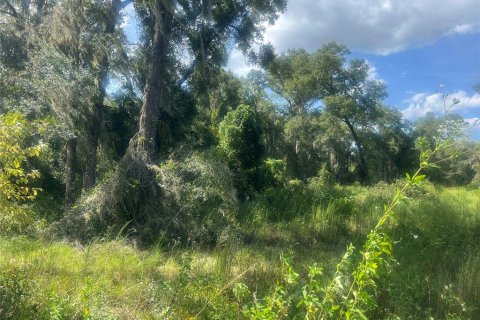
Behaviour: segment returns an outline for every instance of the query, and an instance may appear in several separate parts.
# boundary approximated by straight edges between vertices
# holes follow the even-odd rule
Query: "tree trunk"
[[[141,109],[139,125],[139,130],[134,138],[130,141],[129,150],[129,155],[138,160],[148,163],[152,162],[158,149],[157,140],[157,132],[159,125],[161,110],[165,106],[162,100],[164,96],[166,72],[167,58],[172,29],[174,6],[174,0],[155,0],[151,8],[155,20],[154,29],[154,34],[147,77],[144,92],[144,101]]]
[[[104,125],[104,100],[108,83],[108,74],[110,65],[108,52],[104,52],[99,60],[99,69],[97,74],[96,83],[98,93],[94,100],[94,108],[90,123],[85,138],[85,153],[83,173],[83,189],[88,189],[94,186],[96,181],[97,150],[98,148],[100,136]],[[122,7],[120,0],[112,0],[112,3],[109,15],[106,22],[104,33],[108,36],[114,34],[115,30],[120,14]]]
[[[351,133],[356,145],[358,149],[360,161],[360,177],[362,181],[362,183],[366,184],[370,184],[370,177],[369,175],[367,163],[365,157],[363,147],[357,134],[352,124],[349,120],[350,119],[343,119],[344,121],[347,125]]]
[[[77,138],[71,138],[67,140],[66,149],[66,161],[65,184],[65,190],[64,201],[65,209],[69,209],[74,202],[74,187],[76,172],[75,168],[76,164],[76,156]]]
[[[84,145],[83,176],[82,189],[86,190],[91,188],[95,185],[96,179],[97,152],[99,141],[99,137],[100,129],[98,126],[102,125],[102,120],[96,117],[92,122],[92,128],[88,131],[94,131],[87,134],[89,135],[85,138]],[[95,106],[96,111],[97,113],[97,107]]]

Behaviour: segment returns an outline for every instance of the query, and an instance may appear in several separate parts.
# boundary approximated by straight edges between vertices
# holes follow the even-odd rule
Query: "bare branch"
[[[10,15],[11,17],[12,13],[9,11],[8,11],[0,9],[0,13],[7,14],[5,15]]]
[[[6,13],[12,16],[16,18],[18,17],[18,14],[14,6],[7,0],[2,0],[6,5],[10,11],[10,12],[7,13],[8,12],[2,11],[2,12]]]

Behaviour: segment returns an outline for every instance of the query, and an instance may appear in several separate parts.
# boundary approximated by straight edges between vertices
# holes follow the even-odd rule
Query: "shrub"
[[[224,164],[216,159],[216,154],[206,153],[194,154],[180,160],[169,160],[159,166],[149,166],[144,173],[138,175],[139,179],[129,179],[124,170],[118,170],[115,174],[82,198],[61,223],[57,231],[66,230],[67,234],[84,239],[101,236],[118,235],[124,233],[147,244],[159,241],[166,244],[196,245],[197,244],[210,245],[227,238],[234,227],[234,216],[237,210],[237,198],[230,171]]]
[[[39,171],[28,169],[28,160],[40,156],[41,145],[32,145],[31,139],[40,129],[39,123],[33,122],[29,122],[23,115],[16,113],[9,113],[5,115],[0,115],[0,206],[2,210],[0,217],[0,233],[7,234],[25,232],[33,223],[32,214],[22,204],[35,198],[40,189],[31,187],[31,182],[39,177]]]
[[[197,154],[187,158],[183,161],[179,162],[170,161],[160,167],[157,173],[157,181],[164,192],[163,209],[170,226],[168,230],[164,231],[165,237],[174,235],[183,242],[188,243],[202,242],[207,243],[213,243],[222,238],[228,236],[229,231],[234,227],[234,215],[237,209],[237,198],[229,170],[224,164],[207,154]]]
[[[25,319],[32,315],[34,309],[34,305],[32,305],[30,300],[31,290],[31,284],[25,276],[20,270],[15,270],[0,274],[0,319]]]
[[[286,159],[273,159],[269,158],[264,161],[264,166],[269,173],[277,184],[285,183],[287,181],[286,170]]]
[[[258,181],[256,181],[261,160],[264,153],[264,146],[261,140],[261,131],[255,111],[249,106],[245,105],[241,105],[233,111],[229,111],[219,126],[219,148],[233,174],[233,178],[234,184],[242,198],[252,193],[252,189],[258,189]]]
[[[245,105],[241,105],[233,111],[229,112],[219,126],[220,147],[227,160],[232,163],[238,163],[242,169],[252,168],[258,165],[264,152],[264,147],[261,141],[261,132],[255,111],[249,106]]]

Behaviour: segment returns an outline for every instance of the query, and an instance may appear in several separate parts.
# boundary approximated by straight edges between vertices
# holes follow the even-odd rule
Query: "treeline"
[[[234,1],[114,0],[110,1],[90,0],[4,0],[0,5],[0,113],[5,114],[15,112],[23,114],[31,121],[40,120],[49,124],[43,134],[30,136],[24,143],[43,146],[41,156],[27,164],[40,170],[41,178],[37,186],[56,199],[63,195],[63,207],[72,214],[81,215],[77,209],[104,213],[103,223],[123,225],[130,221],[145,234],[156,228],[174,228],[174,234],[182,234],[185,226],[193,222],[173,212],[166,223],[159,211],[197,212],[203,204],[205,215],[212,206],[223,212],[226,203],[246,200],[265,189],[296,179],[304,181],[319,174],[321,168],[339,184],[355,183],[372,184],[381,181],[393,181],[418,165],[418,144],[433,145],[444,136],[462,132],[466,126],[461,116],[450,114],[439,116],[429,114],[415,123],[405,120],[398,110],[382,103],[387,94],[385,83],[370,78],[368,62],[352,58],[346,47],[335,43],[324,44],[313,54],[301,49],[277,54],[272,46],[259,44],[264,23],[272,23],[286,8],[286,0],[257,1],[253,0]],[[451,185],[480,183],[478,143],[462,139],[453,140],[450,150],[455,149],[454,156],[442,157],[442,169],[430,167],[427,173],[431,181]],[[238,48],[259,68],[243,79],[222,70],[232,46]],[[190,184],[191,190],[232,181],[234,197],[223,191],[210,193],[201,204],[191,197],[182,198],[177,191]],[[137,43],[128,43],[120,25],[128,5],[136,11],[140,27]],[[88,198],[94,191],[97,197],[92,208]]]

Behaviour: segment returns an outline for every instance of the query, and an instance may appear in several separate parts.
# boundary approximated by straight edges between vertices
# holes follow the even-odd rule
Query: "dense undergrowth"
[[[147,249],[137,247],[134,241],[121,238],[114,240],[96,240],[84,244],[25,237],[1,238],[0,243],[0,319],[240,319],[247,318],[268,319],[268,308],[288,308],[288,318],[304,319],[307,307],[303,298],[303,290],[308,283],[312,288],[312,278],[323,281],[330,278],[348,243],[360,247],[382,213],[383,204],[395,194],[392,186],[381,184],[368,188],[357,186],[335,187],[318,178],[306,183],[296,181],[265,191],[239,209],[237,234],[211,248],[154,246]],[[396,211],[397,220],[388,226],[388,232],[395,243],[391,265],[379,278],[377,285],[377,307],[366,316],[371,319],[480,319],[480,191],[475,188],[439,188],[427,183],[411,189],[407,195],[411,199],[400,204]]]

